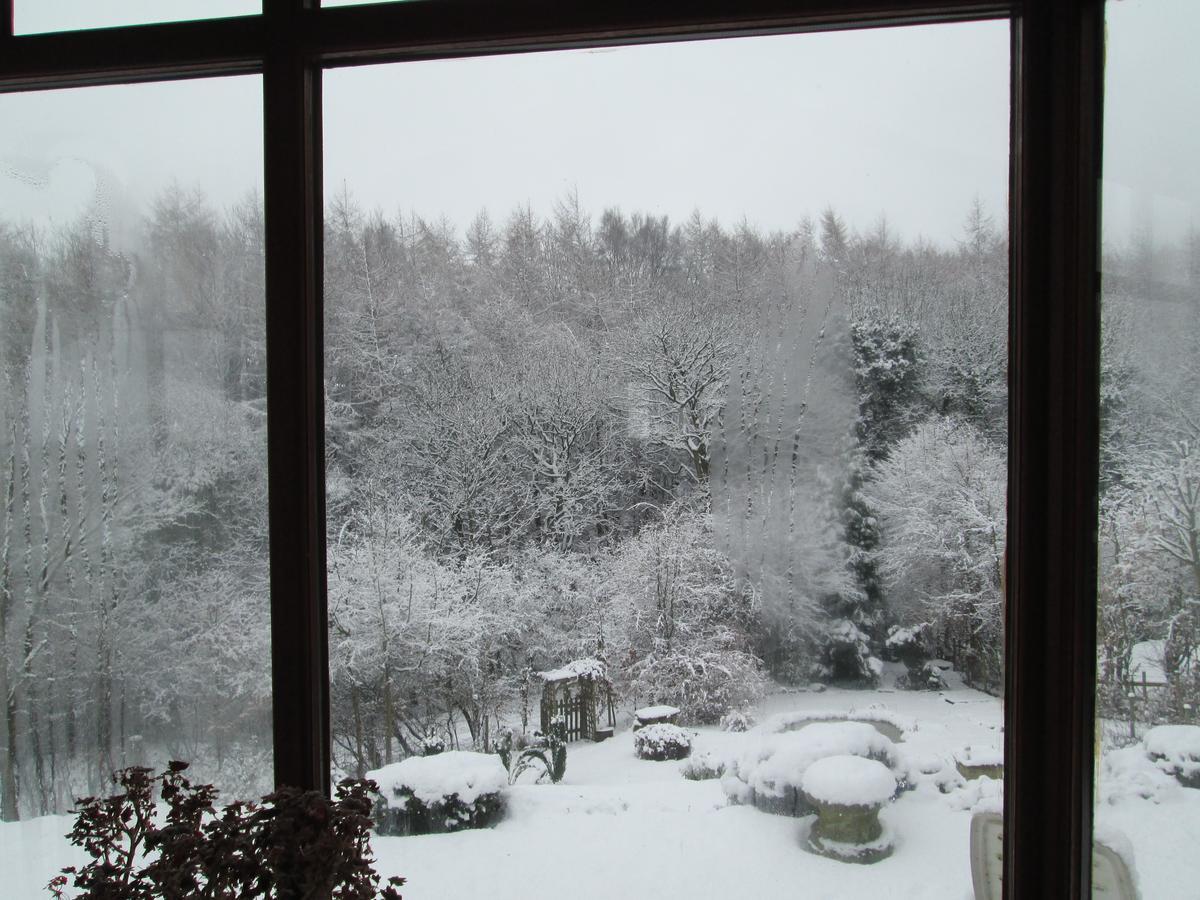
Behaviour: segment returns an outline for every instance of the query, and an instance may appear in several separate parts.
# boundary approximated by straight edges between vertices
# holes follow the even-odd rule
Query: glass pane
[[[373,775],[383,795],[374,847],[385,871],[449,899],[476,895],[481,882],[515,897],[531,872],[583,899],[654,892],[669,898],[812,895],[875,899],[884,890],[938,900],[971,892],[971,817],[996,815],[1001,806],[1001,583],[1006,487],[1008,27],[998,23],[689,43],[358,68],[325,73],[325,343],[332,727],[336,774]],[[401,833],[459,830],[501,815],[493,833],[438,835],[412,845]]]
[[[998,23],[567,52],[332,71],[326,74],[326,377],[331,695],[336,774],[374,774],[389,805],[373,843],[384,870],[440,897],[525,893],[531,870],[585,899],[646,893],[675,898],[756,896],[961,897],[971,890],[971,817],[1001,809],[1001,579],[1006,479],[1008,28]],[[504,816],[488,835],[439,834],[415,845],[395,832],[455,829],[492,820]]]
[[[226,798],[257,796],[272,785],[265,437],[261,78],[252,77],[0,96],[0,375],[0,693],[10,698],[0,720],[0,859],[6,897],[42,897],[51,875],[82,857],[66,840],[74,798],[112,792],[110,772],[136,763],[160,770],[171,759],[188,761],[197,780],[214,783]]]
[[[1188,836],[1200,832],[1200,230],[1200,180],[1193,161],[1200,155],[1200,92],[1187,50],[1200,21],[1200,9],[1184,0],[1109,3],[1104,150],[1102,409],[1098,694],[1095,865],[1098,870],[1121,869],[1113,855],[1131,849],[1142,896],[1167,899],[1195,897],[1200,865]]]
[[[258,14],[262,11],[261,0],[102,0],[15,0],[14,29],[17,35],[59,31],[68,31],[128,25],[194,20]]]

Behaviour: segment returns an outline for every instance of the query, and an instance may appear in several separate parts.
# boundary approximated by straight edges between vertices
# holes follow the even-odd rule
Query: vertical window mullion
[[[323,368],[321,218],[321,174],[320,71],[302,51],[302,19],[315,0],[265,0],[264,9],[268,37],[264,76],[268,430],[275,769],[277,783],[329,792],[329,734],[325,572]]]
[[[1090,897],[1095,657],[1095,622],[1099,407],[1099,198],[1103,47],[1102,0],[1078,0],[1069,3],[1029,4],[1014,21],[1011,364],[1010,369],[1010,473],[1006,686],[1005,897]]]

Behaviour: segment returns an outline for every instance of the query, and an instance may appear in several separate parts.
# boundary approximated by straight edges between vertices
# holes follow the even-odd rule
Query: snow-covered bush
[[[1181,791],[1180,785],[1172,774],[1165,772],[1151,760],[1143,746],[1131,746],[1108,751],[1102,755],[1100,776],[1097,780],[1097,791],[1102,801],[1114,805],[1126,800],[1135,798],[1160,803]]]
[[[892,626],[884,645],[885,657],[904,664],[906,672],[897,678],[897,687],[912,690],[938,690],[946,687],[940,668],[929,662],[933,652],[933,638],[931,626],[926,621],[909,627]]]
[[[877,686],[882,670],[882,664],[871,652],[869,635],[849,619],[840,619],[833,622],[828,629],[823,642],[820,659],[813,669],[813,675],[819,679],[837,683],[861,686]]]
[[[750,631],[754,616],[752,591],[736,582],[728,557],[715,549],[710,517],[679,502],[665,511],[662,525],[646,528],[610,558],[606,590],[614,596],[628,598],[621,656],[626,661],[617,674],[621,692],[646,705],[666,704],[680,708],[683,722],[714,724],[729,710],[754,705],[765,691],[760,661],[750,650]]]
[[[1143,745],[1149,759],[1165,773],[1173,776],[1185,787],[1200,788],[1200,726],[1180,725],[1162,725],[1149,730],[1143,738]]]
[[[446,748],[445,739],[441,736],[434,733],[428,733],[421,739],[419,751],[421,756],[430,756],[445,752]]]
[[[896,682],[898,688],[912,690],[927,690],[936,691],[945,689],[946,683],[942,668],[931,661],[926,661],[897,677]]]
[[[718,779],[724,774],[726,763],[718,754],[712,751],[706,751],[699,753],[694,753],[684,761],[680,768],[682,776],[686,779],[696,781]]]
[[[946,803],[953,809],[974,812],[990,809],[1002,804],[1004,783],[1000,780],[985,776],[966,780],[960,776],[956,782],[948,779],[939,784],[939,788],[946,796]]]
[[[692,747],[691,736],[683,728],[665,723],[649,725],[637,731],[634,735],[634,747],[636,755],[641,759],[658,761],[683,759],[690,755]]]
[[[891,454],[875,467],[873,480],[864,487],[881,513],[884,539],[878,554],[894,608],[903,617],[928,618],[935,627],[940,644],[937,651],[951,659],[970,685],[998,692],[1003,682],[1000,580],[1006,524],[1006,457],[1003,449],[969,424],[941,417],[922,424],[895,446]]]
[[[765,681],[761,673],[758,659],[751,654],[734,650],[711,650],[696,652],[655,652],[635,666],[631,689],[636,695],[651,697],[654,702],[679,707],[682,721],[693,724],[715,724],[730,711],[752,706],[762,699],[765,692]]]
[[[495,822],[503,812],[502,791],[509,782],[509,776],[497,755],[463,751],[449,751],[426,757],[415,756],[370,773],[368,777],[379,785],[381,801],[377,806],[377,828],[380,833],[404,835],[438,833],[485,827]]]
[[[734,710],[721,717],[720,726],[723,731],[738,733],[745,732],[754,726],[755,722],[754,717],[748,712],[741,710]]]

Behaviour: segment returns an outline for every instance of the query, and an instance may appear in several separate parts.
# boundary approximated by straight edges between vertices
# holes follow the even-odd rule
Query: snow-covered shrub
[[[422,739],[420,743],[419,750],[421,756],[430,756],[445,752],[446,748],[445,739],[441,736],[434,733],[427,733]]]
[[[1097,780],[1097,791],[1101,800],[1109,804],[1117,804],[1125,800],[1135,798],[1160,803],[1180,791],[1180,785],[1172,775],[1165,772],[1149,758],[1143,746],[1131,746],[1106,752],[1102,755],[1100,776]]]
[[[735,650],[710,650],[697,652],[654,652],[635,666],[631,689],[636,695],[651,697],[654,702],[679,707],[682,721],[692,724],[714,724],[732,710],[752,706],[762,699],[765,692],[765,681],[761,673],[759,660],[751,654]]]
[[[377,828],[380,833],[404,835],[438,833],[485,827],[495,822],[503,812],[502,792],[510,777],[497,755],[462,751],[448,751],[428,757],[415,756],[370,773],[368,777],[378,784],[382,802],[377,807]]]
[[[972,812],[993,808],[994,804],[1002,803],[1004,785],[1003,781],[984,776],[972,779],[960,779],[956,782],[950,781],[945,782],[946,803],[954,809]]]
[[[829,627],[822,646],[820,659],[814,668],[813,674],[819,679],[837,683],[864,686],[876,686],[883,669],[880,660],[872,655],[869,635],[850,620],[840,618]]]
[[[680,769],[681,773],[685,779],[696,781],[718,779],[725,773],[726,762],[720,756],[712,751],[706,751],[693,754],[685,760]]]
[[[932,628],[926,621],[909,627],[892,626],[884,645],[884,651],[886,658],[902,663],[906,669],[905,673],[897,678],[897,687],[912,690],[940,690],[946,686],[940,668],[930,662],[933,652]]]
[[[649,725],[637,731],[634,735],[634,747],[636,755],[641,759],[658,761],[683,759],[690,755],[692,746],[690,734],[680,727],[664,723]]]
[[[680,502],[663,511],[663,524],[645,528],[610,557],[606,591],[613,596],[627,598],[628,607],[620,612],[626,628],[620,653],[624,661],[618,672],[621,692],[643,705],[665,704],[680,708],[683,722],[714,724],[729,710],[753,705],[763,696],[764,685],[759,658],[749,651],[754,618],[753,591],[736,579],[728,557],[716,549],[710,517]]]
[[[720,726],[723,731],[728,732],[740,733],[745,732],[754,726],[755,722],[754,717],[748,712],[741,710],[734,710],[721,717]]]
[[[931,661],[927,661],[917,666],[909,669],[903,674],[897,677],[896,686],[902,689],[939,691],[947,688],[942,668]]]
[[[1163,772],[1173,776],[1185,787],[1200,788],[1200,726],[1180,725],[1162,725],[1150,729],[1142,739],[1147,756]]]
[[[1000,579],[1006,523],[1006,460],[1003,448],[969,424],[942,417],[923,423],[896,445],[890,455],[876,465],[873,479],[864,487],[881,513],[883,541],[879,553],[882,571],[889,584],[891,601],[899,614],[930,619],[942,644],[937,650],[948,657],[970,685],[998,693],[1003,683]]]

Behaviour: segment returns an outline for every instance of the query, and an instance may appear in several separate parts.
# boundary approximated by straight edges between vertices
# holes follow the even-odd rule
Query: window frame
[[[262,14],[237,18],[14,36],[12,0],[0,0],[0,92],[242,74],[263,75],[269,513],[274,750],[276,783],[329,791],[330,755],[325,560],[322,256],[321,72],[328,67],[696,38],[1006,19],[1011,25],[1009,451],[1005,673],[1005,898],[1089,898],[1093,786],[1099,442],[1099,237],[1104,0],[654,0],[572,0],[431,0],[319,9],[317,0],[264,0]]]

